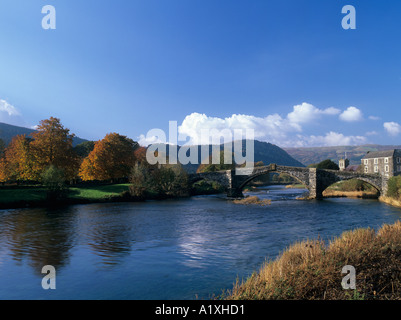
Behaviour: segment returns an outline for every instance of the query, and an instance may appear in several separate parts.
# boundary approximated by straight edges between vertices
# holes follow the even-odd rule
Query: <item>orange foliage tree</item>
[[[26,137],[25,135],[16,135],[12,140],[4,152],[4,157],[2,160],[0,165],[2,173],[0,178],[3,183],[8,180],[21,181],[34,180],[35,177],[32,171],[33,162],[33,158],[30,149],[30,145],[31,139]]]
[[[105,136],[105,138],[95,143],[94,149],[82,163],[79,171],[79,175],[84,181],[93,180],[99,180],[104,181],[109,180],[113,181],[128,177],[135,162],[135,158],[134,151],[138,148],[138,144],[125,136],[120,135],[116,133],[110,133]]]
[[[42,120],[39,125],[36,132],[32,133],[33,140],[31,144],[31,149],[34,160],[33,167],[33,173],[38,180],[40,176],[51,165],[63,170],[66,179],[73,179],[77,176],[79,165],[79,161],[77,156],[73,149],[73,142],[74,134],[70,134],[68,129],[63,127],[63,126],[58,118],[51,117],[50,119]]]
[[[8,176],[6,170],[6,163],[4,158],[1,158],[0,161],[0,183],[3,183],[7,181],[8,180]]]

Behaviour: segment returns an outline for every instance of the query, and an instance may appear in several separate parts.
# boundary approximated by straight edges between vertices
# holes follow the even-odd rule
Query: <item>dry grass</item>
[[[393,197],[382,196],[380,197],[379,198],[380,201],[396,207],[401,207],[401,201],[397,199],[391,198]]]
[[[222,298],[240,300],[288,299],[305,300],[323,299],[336,300],[361,299],[401,299],[401,221],[391,225],[384,225],[377,233],[372,229],[359,229],[344,233],[339,237],[327,243],[321,240],[311,240],[294,244],[282,253],[276,260],[265,263],[260,270],[244,282],[237,281],[232,290]],[[356,290],[344,290],[341,285],[342,278],[346,275],[341,274],[342,268],[347,265],[353,265],[356,270]]]
[[[247,205],[255,205],[266,206],[271,204],[271,200],[266,199],[262,200],[259,197],[255,196],[251,196],[243,199],[232,201],[236,204]]]
[[[339,197],[358,198],[378,198],[378,192],[376,191],[340,191],[328,189],[326,189],[323,193],[324,198],[325,197]]]

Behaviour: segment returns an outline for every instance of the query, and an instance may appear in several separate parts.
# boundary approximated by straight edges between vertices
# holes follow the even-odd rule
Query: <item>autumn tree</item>
[[[105,138],[95,143],[94,149],[82,163],[79,171],[79,175],[84,181],[93,180],[99,180],[104,181],[109,180],[114,181],[128,177],[135,162],[135,157],[134,152],[138,146],[137,143],[125,136],[115,133],[110,133],[105,136]]]
[[[9,180],[17,181],[21,181],[34,180],[35,176],[32,169],[33,165],[33,159],[31,151],[31,143],[32,139],[29,138],[24,135],[16,135],[12,140],[4,152],[4,157],[1,162],[0,166],[2,171],[1,178],[2,182]]]
[[[32,133],[33,140],[31,144],[31,149],[34,160],[33,171],[34,174],[38,179],[44,171],[51,166],[54,166],[59,169],[63,170],[66,179],[70,180],[76,177],[79,165],[78,158],[73,149],[73,142],[74,134],[69,134],[70,130],[64,127],[58,118],[51,117],[50,119],[42,120],[34,133]]]
[[[135,160],[136,163],[145,165],[149,165],[147,160],[146,157],[147,148],[143,147],[139,147],[135,150],[134,154]]]
[[[8,179],[8,176],[6,172],[6,165],[5,158],[1,158],[0,161],[0,183],[4,184]]]

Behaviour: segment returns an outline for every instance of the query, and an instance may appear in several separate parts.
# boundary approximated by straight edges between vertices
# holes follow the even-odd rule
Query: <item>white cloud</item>
[[[9,116],[20,116],[20,114],[18,110],[13,106],[6,101],[2,99],[0,99],[0,114],[2,114],[3,113],[8,115]]]
[[[339,115],[340,120],[348,122],[352,122],[359,121],[363,119],[363,117],[362,112],[357,108],[352,106],[350,107],[342,113]]]
[[[383,124],[383,125],[385,129],[390,136],[397,136],[401,131],[401,127],[398,123],[394,122],[387,122]]]
[[[0,122],[1,122],[14,125],[23,125],[25,124],[23,120],[22,119],[21,113],[12,105],[5,100],[1,99],[0,100]]]
[[[368,131],[370,132],[366,132],[365,135],[368,136],[375,136],[379,134],[375,131]]]
[[[166,141],[161,140],[160,137],[154,136],[152,135],[148,136],[150,135],[144,136],[146,135],[141,134],[138,139],[138,143],[142,146],[146,146],[157,143],[165,143]]]
[[[255,139],[272,143],[282,147],[330,146],[363,144],[367,142],[366,136],[346,136],[341,133],[330,131],[321,135],[310,135],[302,134],[304,125],[316,121],[324,121],[323,117],[330,117],[341,114],[341,110],[332,107],[325,109],[320,109],[308,103],[302,103],[302,104],[294,106],[292,111],[286,115],[272,114],[265,117],[258,117],[251,115],[239,114],[235,114],[225,118],[211,117],[205,114],[195,113],[188,115],[178,127],[179,139],[178,144],[182,145],[207,144],[211,143],[208,136],[202,135],[202,132],[210,130],[218,130],[224,136],[229,138],[225,141],[231,141],[234,133],[236,129],[241,129],[243,134],[242,138],[245,138],[245,130],[249,129],[253,130]],[[147,145],[161,141],[150,133],[146,138],[143,134],[139,138],[140,145]],[[348,111],[353,112],[354,110],[349,108]]]
[[[366,138],[362,136],[346,136],[341,133],[331,131],[323,136],[311,136],[305,139],[308,146],[337,146],[358,145],[363,144],[367,142]]]
[[[374,116],[369,116],[370,121],[371,120],[375,120],[374,121],[380,120],[380,117]]]
[[[297,125],[314,121],[322,115],[336,115],[341,112],[339,109],[331,107],[323,110],[316,107],[308,103],[302,103],[301,105],[297,105],[293,107],[293,111],[287,115],[288,120],[292,123]]]
[[[286,137],[286,133],[291,132],[298,131],[299,127],[291,123],[277,114],[269,115],[263,118],[250,115],[239,115],[235,114],[230,117],[226,118],[209,117],[205,114],[193,113],[186,117],[178,129],[180,135],[187,136],[190,138],[189,144],[209,144],[209,137],[204,134],[202,136],[202,131],[213,130],[211,129],[222,131],[226,129],[230,130],[232,135],[234,134],[234,130],[242,130],[245,135],[245,129],[252,129],[254,132],[254,137],[257,139],[262,139],[266,138],[272,141],[280,141]]]

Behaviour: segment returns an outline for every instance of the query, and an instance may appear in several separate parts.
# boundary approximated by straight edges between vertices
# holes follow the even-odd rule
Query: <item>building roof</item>
[[[380,158],[387,157],[392,157],[394,156],[394,152],[398,149],[392,149],[394,150],[378,151],[368,152],[362,159]]]

